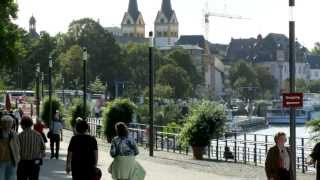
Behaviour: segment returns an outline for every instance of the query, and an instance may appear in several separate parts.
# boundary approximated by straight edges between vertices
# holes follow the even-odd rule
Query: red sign
[[[292,107],[296,108],[298,107],[302,107],[303,105],[303,93],[283,93],[283,107],[287,108]]]

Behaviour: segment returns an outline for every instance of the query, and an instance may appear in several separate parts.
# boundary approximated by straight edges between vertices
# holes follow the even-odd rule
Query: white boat
[[[276,104],[271,109],[267,110],[266,118],[268,123],[271,124],[289,124],[290,120],[290,109],[281,107],[279,104],[280,101],[274,101]],[[306,99],[302,108],[300,108],[296,109],[296,124],[304,124],[308,121],[314,118],[314,114],[315,112],[314,107],[312,103],[309,99]]]

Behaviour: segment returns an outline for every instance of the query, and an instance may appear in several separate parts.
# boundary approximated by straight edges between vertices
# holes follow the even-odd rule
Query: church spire
[[[129,1],[128,12],[135,21],[136,21],[140,13],[138,9],[138,5],[137,0],[131,0]]]
[[[29,30],[32,31],[32,30],[36,31],[36,20],[33,15],[32,15],[29,21]]]
[[[170,19],[173,13],[173,10],[171,4],[171,0],[163,0],[162,3],[161,11],[163,12],[168,19]]]

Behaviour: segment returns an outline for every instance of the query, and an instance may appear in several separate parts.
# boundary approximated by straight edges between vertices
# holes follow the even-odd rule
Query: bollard
[[[304,138],[302,138],[301,141],[301,145],[302,149],[301,147],[302,153],[302,173],[305,173],[305,159],[304,144]]]
[[[217,137],[216,142],[216,159],[218,162],[219,158],[219,141]]]
[[[161,148],[162,152],[164,148],[164,141],[163,132],[161,132]]]
[[[254,134],[254,161],[256,167],[257,165],[257,136],[258,135]]]
[[[246,153],[247,148],[246,139],[247,139],[246,134],[245,132],[244,137],[244,150],[243,148],[244,152],[244,156],[243,154],[244,160],[245,165],[247,161],[247,151]]]
[[[237,135],[235,132],[234,137],[234,160],[236,164],[237,161]]]
[[[210,140],[208,147],[208,157],[210,160],[211,156],[211,150],[210,152],[211,146],[211,142]]]

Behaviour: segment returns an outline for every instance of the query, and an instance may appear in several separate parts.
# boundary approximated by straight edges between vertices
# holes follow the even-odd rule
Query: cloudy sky
[[[210,18],[210,29],[209,38],[211,42],[218,43],[229,43],[231,38],[242,38],[255,37],[260,33],[264,36],[270,32],[288,34],[288,19],[289,14],[288,5],[288,0],[172,0],[172,5],[177,15],[180,26],[180,35],[200,34],[204,34],[204,20],[203,16],[206,3],[207,1],[211,12],[222,13],[249,18],[251,20],[235,20],[213,17]],[[127,9],[129,0],[17,0],[19,5],[18,20],[17,18],[16,23],[28,30],[28,20],[32,14],[36,17],[37,23],[37,31],[45,30],[54,35],[59,32],[66,32],[69,24],[73,20],[85,17],[89,17],[98,20],[99,18],[101,24],[106,27],[113,26],[120,26],[124,13]],[[311,49],[316,41],[320,41],[320,25],[319,20],[320,16],[319,12],[320,4],[320,0],[296,0],[296,35],[299,42]],[[146,32],[153,30],[153,24],[158,10],[160,9],[162,0],[138,0],[139,9],[142,13],[146,24]]]

